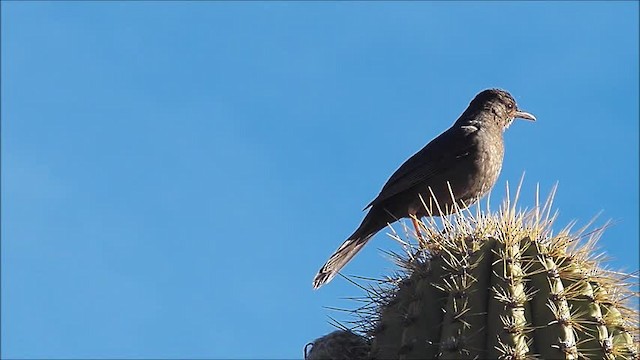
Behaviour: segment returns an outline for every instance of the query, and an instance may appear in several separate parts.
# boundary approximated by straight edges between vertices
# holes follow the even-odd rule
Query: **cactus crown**
[[[632,283],[638,277],[601,268],[603,256],[594,253],[595,245],[606,226],[589,231],[592,222],[574,232],[574,222],[555,234],[551,228],[558,214],[551,210],[555,188],[541,207],[536,193],[536,206],[530,211],[516,210],[520,185],[513,201],[509,200],[509,189],[507,185],[507,198],[497,213],[482,211],[480,206],[459,211],[451,217],[442,217],[440,223],[432,216],[420,223],[423,236],[416,236],[417,246],[412,245],[394,232],[391,236],[404,245],[407,254],[394,256],[402,271],[366,289],[365,305],[353,311],[358,317],[350,325],[362,334],[364,343],[370,344],[368,359],[638,359],[638,295]]]

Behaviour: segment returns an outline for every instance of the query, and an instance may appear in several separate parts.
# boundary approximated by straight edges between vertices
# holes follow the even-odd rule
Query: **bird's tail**
[[[331,281],[335,276],[364,246],[367,242],[374,234],[371,234],[366,236],[347,239],[331,256],[328,261],[324,264],[315,277],[313,281],[313,288],[317,289],[323,285]]]

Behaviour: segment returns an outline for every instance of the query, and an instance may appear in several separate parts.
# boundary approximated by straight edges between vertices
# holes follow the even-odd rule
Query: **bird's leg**
[[[414,228],[416,232],[416,235],[420,243],[424,243],[424,238],[423,238],[421,233],[419,224],[416,216],[415,215],[411,215],[410,217],[413,224]]]

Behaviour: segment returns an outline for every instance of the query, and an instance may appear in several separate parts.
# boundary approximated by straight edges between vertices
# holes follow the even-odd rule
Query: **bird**
[[[367,243],[380,230],[402,218],[411,218],[417,234],[421,236],[416,219],[428,216],[442,216],[454,213],[475,203],[493,187],[501,171],[504,154],[504,132],[516,118],[536,121],[536,117],[530,113],[520,110],[511,94],[503,89],[485,89],[474,97],[468,106],[451,127],[435,138],[407,160],[392,174],[376,198],[365,207],[368,212],[359,226],[330,257],[318,272],[313,281],[313,288],[317,289],[332,280],[338,273]]]

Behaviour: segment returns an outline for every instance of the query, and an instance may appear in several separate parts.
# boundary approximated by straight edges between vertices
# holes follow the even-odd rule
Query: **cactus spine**
[[[421,224],[425,241],[419,241],[418,247],[397,258],[403,269],[398,276],[385,280],[383,284],[366,291],[371,306],[354,311],[358,315],[363,344],[370,344],[368,359],[638,359],[638,322],[637,295],[629,280],[638,278],[600,268],[602,257],[593,253],[595,243],[602,233],[603,228],[587,232],[589,225],[573,233],[571,225],[554,235],[551,228],[556,216],[550,213],[554,190],[544,206],[527,212],[518,210],[507,199],[498,213],[464,210],[449,219],[443,218],[441,226],[431,217]]]

